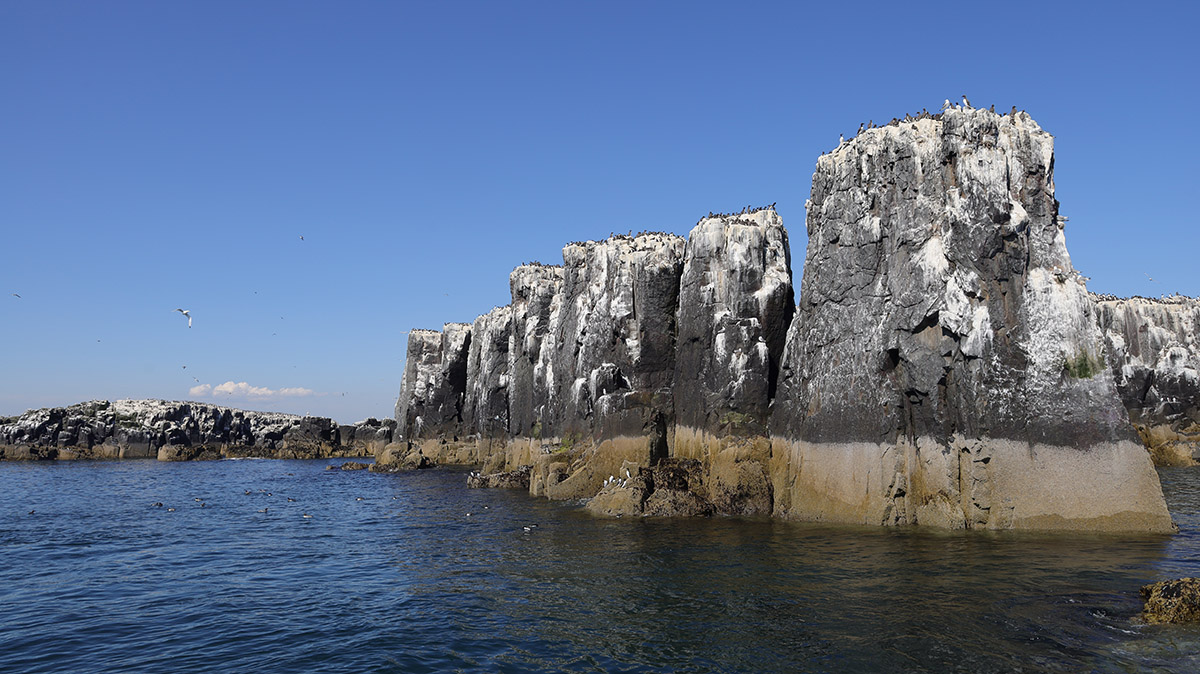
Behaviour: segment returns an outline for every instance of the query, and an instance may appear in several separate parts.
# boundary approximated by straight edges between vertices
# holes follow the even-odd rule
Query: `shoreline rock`
[[[225,458],[266,458],[297,459],[370,456],[386,440],[390,440],[395,421],[369,419],[355,425],[339,425],[327,418],[241,410],[203,403],[154,400],[121,400],[113,401],[91,401],[67,407],[31,410],[0,425],[0,460],[155,459],[165,461],[210,460]]]
[[[1200,578],[1189,577],[1175,580],[1164,581],[1144,586],[1139,590],[1144,603],[1144,607],[1141,617],[1144,621],[1151,624],[1200,622]]]
[[[1007,115],[956,106],[948,111],[868,130],[818,159],[807,216],[808,244],[798,307],[794,300],[786,231],[773,206],[701,218],[687,239],[653,232],[566,245],[561,268],[527,264],[510,274],[511,302],[454,333],[411,334],[398,425],[405,430],[419,417],[441,431],[433,449],[422,435],[375,456],[378,464],[417,448],[447,463],[487,463],[494,469],[531,465],[530,494],[555,499],[593,498],[599,511],[644,513],[652,493],[613,488],[609,476],[630,465],[641,471],[693,459],[699,472],[686,491],[718,512],[837,522],[963,528],[1011,528],[1162,532],[1174,530],[1155,471],[1119,393],[1097,307],[1067,253],[1053,178],[1053,138],[1022,111]],[[428,357],[433,344],[470,344],[465,383],[451,382],[444,363],[462,358]],[[675,499],[664,511],[704,510]]]

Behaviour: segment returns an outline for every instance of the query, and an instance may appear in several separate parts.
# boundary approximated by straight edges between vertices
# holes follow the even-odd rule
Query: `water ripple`
[[[0,465],[0,487],[8,498],[0,509],[0,672],[152,672],[189,670],[219,672],[759,672],[768,671],[1043,672],[1200,671],[1200,628],[1137,624],[1138,586],[1162,578],[1195,574],[1200,565],[1200,471],[1175,468],[1159,473],[1181,533],[1173,537],[1124,538],[984,532],[939,532],[822,526],[760,520],[637,521],[593,519],[575,504],[553,503],[514,492],[464,489],[462,471],[440,470],[388,475],[326,471],[324,461],[227,461],[200,463],[123,462]]]

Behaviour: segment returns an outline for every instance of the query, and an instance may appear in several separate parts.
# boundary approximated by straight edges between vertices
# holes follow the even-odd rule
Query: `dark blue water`
[[[1160,472],[1180,535],[1144,538],[846,528],[732,519],[657,521],[592,519],[575,504],[551,503],[516,492],[465,489],[465,472],[444,469],[387,475],[324,470],[326,461],[247,461],[193,462],[0,463],[0,672],[480,672],[1049,671],[1200,671],[1200,627],[1139,625],[1137,587],[1164,578],[1200,574],[1200,469],[1173,469]]]

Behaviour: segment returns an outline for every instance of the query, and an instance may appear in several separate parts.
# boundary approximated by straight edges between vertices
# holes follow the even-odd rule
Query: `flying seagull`
[[[188,328],[192,327],[192,319],[190,315],[190,311],[178,308],[175,311],[179,312],[188,319]]]
[[[16,293],[12,293],[12,297],[13,296],[19,299],[22,297],[20,295]]]
[[[300,240],[304,241],[304,236],[302,235],[300,235]]]
[[[1155,278],[1154,280],[1148,273],[1144,273],[1150,281],[1155,282]]]

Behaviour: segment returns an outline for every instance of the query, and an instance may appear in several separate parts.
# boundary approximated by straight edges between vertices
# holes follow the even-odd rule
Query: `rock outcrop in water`
[[[1053,139],[1026,115],[959,109],[867,131],[819,159],[808,214],[808,246],[799,306],[794,308],[787,235],[773,207],[703,218],[686,240],[666,233],[623,236],[567,245],[562,268],[526,264],[510,276],[513,304],[481,316],[458,344],[470,344],[465,383],[446,375],[446,334],[413,333],[398,418],[402,431],[418,419],[435,420],[443,448],[452,431],[458,458],[486,464],[485,473],[531,465],[530,493],[555,498],[597,497],[592,510],[609,514],[736,513],[867,524],[919,524],[953,528],[1014,528],[1167,531],[1172,529],[1156,474],[1117,394],[1094,304],[1068,256],[1053,188]],[[669,466],[688,497],[657,489],[653,471]],[[421,435],[405,439],[404,452],[431,453]],[[443,401],[462,400],[454,417]]]
[[[370,455],[390,442],[394,422],[369,419],[356,425],[339,425],[328,418],[246,411],[202,403],[153,400],[90,401],[68,407],[31,410],[21,416],[0,420],[0,459],[17,460],[153,458],[165,461],[246,457],[299,459]]]
[[[1133,424],[1158,465],[1195,465],[1200,455],[1200,300],[1177,296],[1154,299],[1137,297],[1125,299],[1108,296],[1095,296],[1098,323],[1104,335],[1117,387]]]
[[[1068,255],[1053,187],[1053,139],[1025,114],[1003,115],[966,108],[928,119],[870,130],[819,159],[808,214],[809,243],[798,311],[789,334],[772,428],[776,514],[801,518],[875,524],[916,523],[955,528],[1070,528],[1167,531],[1172,528],[1155,472],[1117,396],[1091,300]]]

